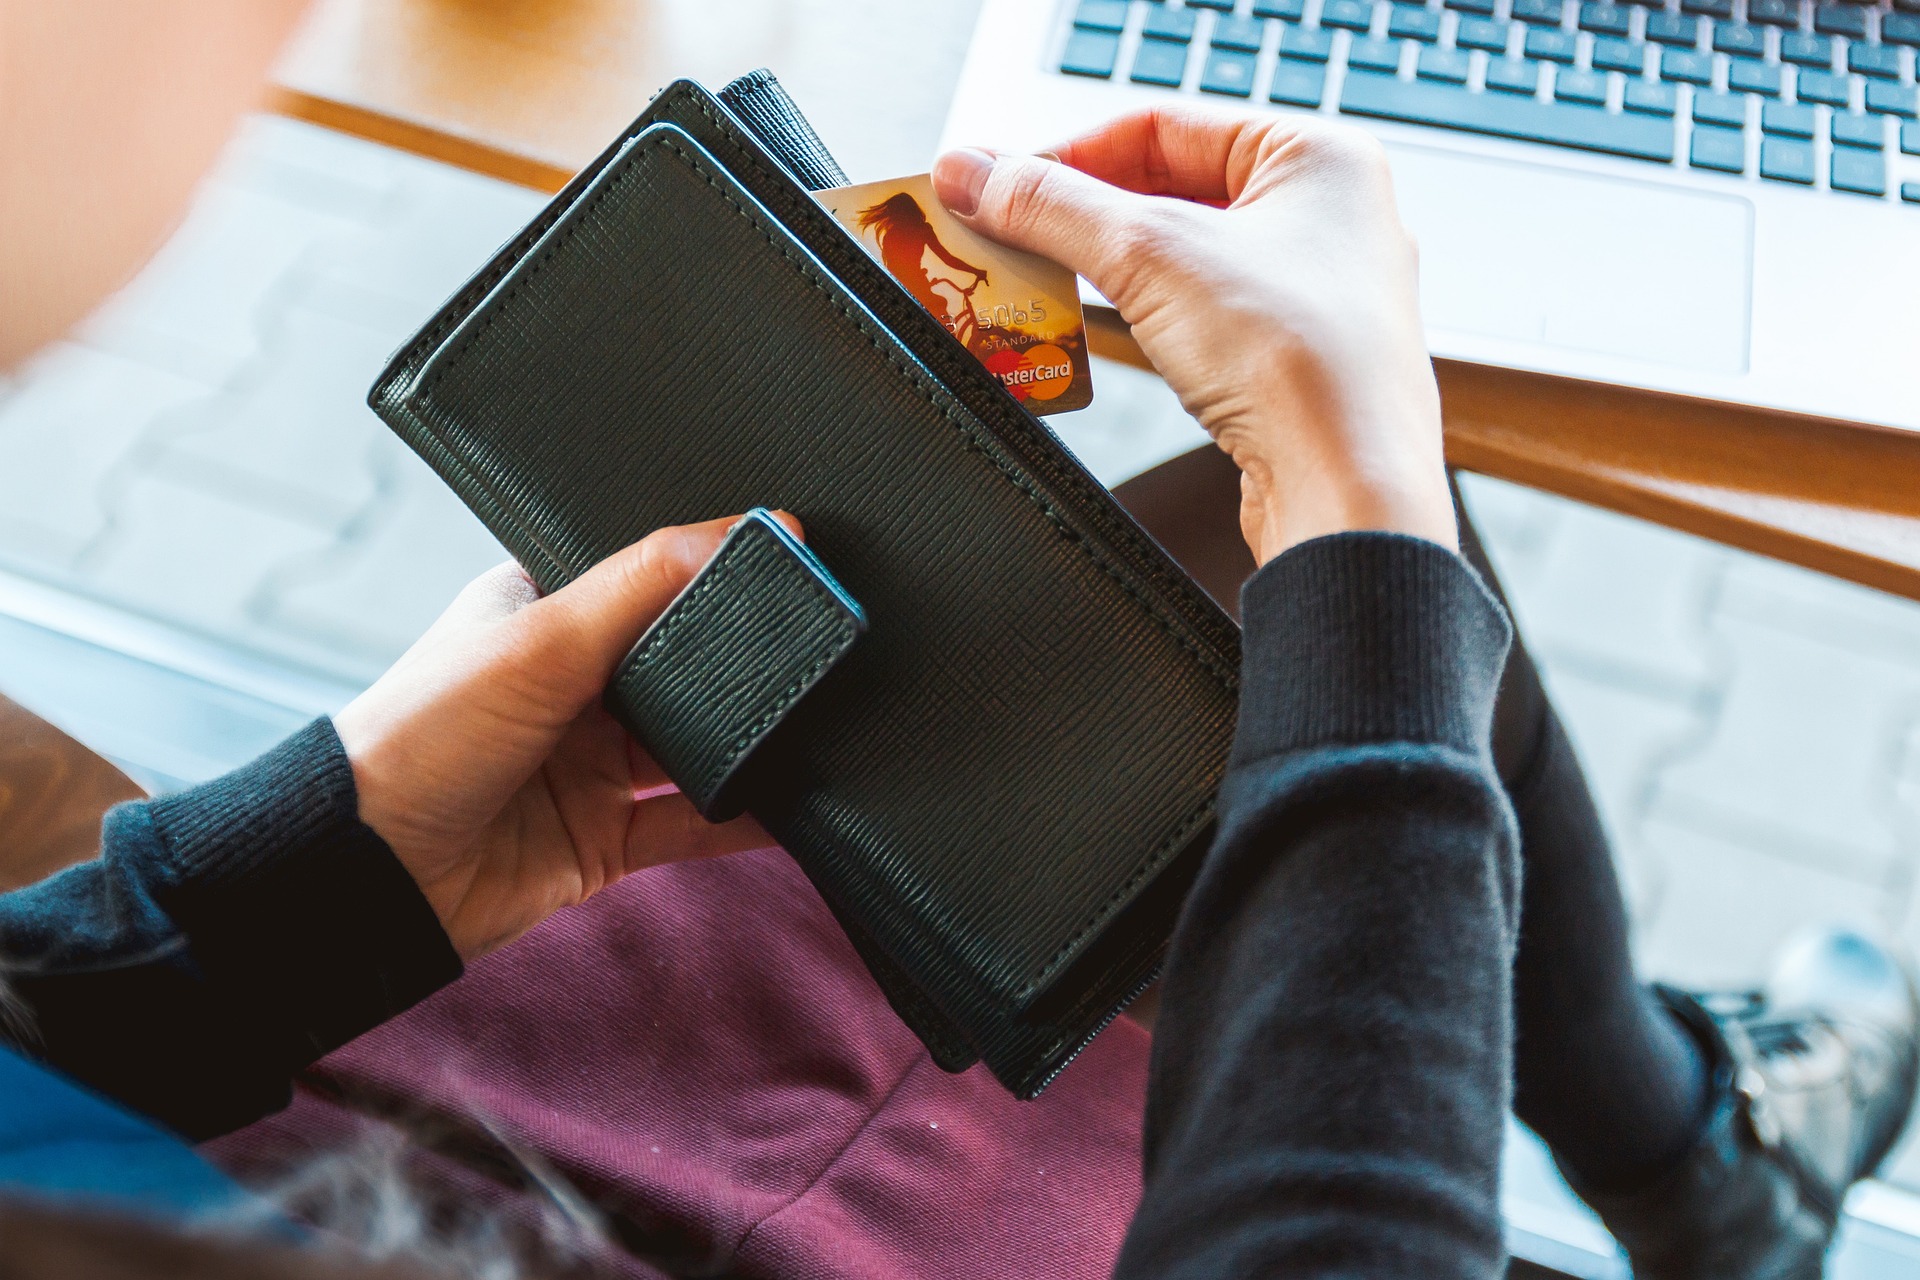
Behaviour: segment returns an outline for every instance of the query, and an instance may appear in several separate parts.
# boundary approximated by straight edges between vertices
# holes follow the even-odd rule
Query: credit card
[[[1075,275],[1057,263],[996,244],[970,231],[947,212],[934,193],[930,176],[924,174],[815,192],[815,196],[865,248],[1036,415],[1083,409],[1093,398],[1083,315]]]

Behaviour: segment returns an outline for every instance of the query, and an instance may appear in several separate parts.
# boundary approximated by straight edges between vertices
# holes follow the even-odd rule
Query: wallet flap
[[[745,806],[742,771],[795,705],[844,657],[865,628],[865,615],[812,554],[765,509],[756,509],[732,529],[712,559],[649,629],[618,668],[606,694],[606,704],[708,821],[737,817]]]

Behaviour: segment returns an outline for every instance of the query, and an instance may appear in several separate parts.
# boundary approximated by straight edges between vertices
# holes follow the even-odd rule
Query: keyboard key
[[[1747,20],[1752,23],[1792,28],[1798,26],[1799,0],[1748,0]]]
[[[1420,78],[1455,84],[1465,84],[1470,68],[1470,54],[1465,50],[1434,47],[1422,47],[1415,67]]]
[[[1560,24],[1564,10],[1563,0],[1513,0],[1511,12],[1514,19],[1530,24],[1556,26]]]
[[[1681,8],[1684,13],[1727,19],[1732,17],[1733,11],[1732,0],[1682,0]]]
[[[1920,47],[1920,13],[1887,13],[1882,16],[1880,36],[1883,43]]]
[[[1761,144],[1760,173],[1765,178],[1808,185],[1813,184],[1815,160],[1813,148],[1810,142],[1780,137],[1764,137]]]
[[[1537,91],[1539,79],[1538,64],[1518,58],[1489,58],[1486,71],[1486,85],[1487,89],[1532,96]]]
[[[1142,29],[1143,37],[1154,40],[1184,42],[1190,40],[1194,30],[1197,12],[1188,8],[1169,8],[1163,5],[1150,5]]]
[[[1129,79],[1137,82],[1178,88],[1182,80],[1188,51],[1188,45],[1158,40],[1147,40],[1140,43]]]
[[[1269,95],[1272,102],[1307,107],[1317,107],[1321,104],[1324,85],[1324,69],[1319,63],[1282,61],[1276,65]]]
[[[1845,107],[1849,98],[1849,86],[1847,77],[1827,72],[1808,70],[1802,70],[1796,78],[1796,95],[1801,101],[1822,103],[1828,105]]]
[[[1656,43],[1692,49],[1697,44],[1700,25],[1699,20],[1692,16],[1662,12],[1653,12],[1648,15],[1646,27],[1646,38]]]
[[[1282,58],[1295,60],[1324,63],[1329,59],[1332,45],[1332,33],[1324,29],[1297,27],[1284,28],[1280,49]]]
[[[1077,29],[1070,34],[1059,68],[1063,73],[1108,79],[1114,72],[1119,43],[1119,35],[1104,31]]]
[[[1665,162],[1671,160],[1675,147],[1671,122],[1647,116],[1614,115],[1591,107],[1533,101],[1507,94],[1475,94],[1427,81],[1404,82],[1381,74],[1356,72],[1348,75],[1340,106],[1348,114],[1387,118]]]
[[[1914,203],[1920,203],[1920,182],[1904,182],[1901,187],[1900,193],[1903,201]]]
[[[1074,25],[1078,28],[1119,33],[1123,29],[1128,11],[1128,0],[1082,0],[1074,18]]]
[[[1764,57],[1766,45],[1764,32],[1761,28],[1724,21],[1716,24],[1712,40],[1713,48],[1717,51],[1743,57],[1756,58]]]
[[[1783,33],[1781,44],[1781,57],[1783,61],[1817,69],[1829,69],[1833,60],[1833,42],[1829,37],[1798,32]]]
[[[1253,84],[1256,59],[1254,54],[1239,50],[1216,48],[1209,54],[1198,86],[1205,92],[1242,97],[1249,97]]]
[[[1304,0],[1255,0],[1252,10],[1253,16],[1264,18],[1276,18],[1297,23],[1302,18],[1304,10]]]
[[[1663,50],[1661,62],[1661,75],[1663,79],[1685,82],[1704,86],[1712,83],[1712,55],[1675,48]]]
[[[1692,117],[1694,121],[1738,129],[1743,127],[1746,119],[1746,99],[1738,94],[1701,91],[1693,96]]]
[[[1883,117],[1836,112],[1831,117],[1831,137],[1835,144],[1879,150],[1884,146],[1885,138]]]
[[[1512,94],[1527,94],[1531,97],[1540,87],[1540,63],[1522,58],[1487,58],[1486,63],[1486,86]]]
[[[1541,27],[1530,29],[1526,34],[1524,50],[1527,57],[1570,64],[1574,61],[1577,46],[1575,33]]]
[[[1390,35],[1397,38],[1414,39],[1430,43],[1438,40],[1442,15],[1437,11],[1409,4],[1395,4],[1392,9],[1388,30]]]
[[[1495,9],[1495,0],[1444,0],[1446,7],[1459,11],[1470,13],[1482,16],[1491,16]]]
[[[1455,32],[1455,45],[1460,48],[1485,50],[1497,54],[1507,49],[1509,28],[1508,24],[1489,19],[1474,17],[1461,17]]]
[[[1588,0],[1581,5],[1578,23],[1580,28],[1603,35],[1626,36],[1630,29],[1630,10],[1618,5],[1598,0]]]
[[[1230,12],[1234,6],[1234,0],[1184,0],[1189,8],[1204,8]]]
[[[1910,86],[1871,81],[1865,85],[1865,107],[1870,111],[1911,118],[1916,115],[1916,90]]]
[[[1364,33],[1370,27],[1372,18],[1372,5],[1369,0],[1326,0],[1320,19],[1320,25],[1324,28],[1342,28]]]
[[[1604,106],[1607,93],[1607,74],[1562,67],[1555,75],[1554,96],[1559,101],[1580,103],[1595,106]]]
[[[1865,75],[1890,80],[1898,79],[1900,74],[1900,57],[1897,48],[1856,42],[1849,45],[1847,63],[1849,70]]]
[[[1625,40],[1610,38],[1596,38],[1591,49],[1591,64],[1596,70],[1622,72],[1637,76],[1643,72],[1645,63],[1645,46]]]
[[[1762,104],[1761,122],[1763,133],[1810,140],[1814,134],[1816,119],[1812,106],[1796,103],[1767,102]]]
[[[1777,65],[1742,59],[1733,59],[1728,64],[1728,83],[1731,90],[1768,96],[1779,96],[1782,82],[1781,68]]]
[[[1396,72],[1399,65],[1402,42],[1382,39],[1355,37],[1351,43],[1347,61],[1350,67],[1375,71]]]
[[[1900,131],[1900,148],[1903,153],[1911,155],[1920,155],[1920,121],[1907,121],[1902,123]]]
[[[1211,44],[1217,49],[1230,49],[1256,54],[1260,49],[1266,23],[1258,19],[1223,15],[1216,20],[1211,37]]]
[[[1672,117],[1676,111],[1678,93],[1673,85],[1658,81],[1630,80],[1626,85],[1623,104],[1627,111],[1659,116]]]
[[[1692,132],[1690,163],[1694,167],[1738,174],[1744,170],[1745,158],[1744,134],[1741,130],[1708,125],[1697,125]]]
[[[1885,193],[1885,161],[1880,153],[1849,147],[1837,147],[1833,150],[1830,178],[1830,186],[1836,190],[1882,197]]]
[[[1821,33],[1845,36],[1854,39],[1865,39],[1867,26],[1865,9],[1855,4],[1819,4],[1815,10],[1814,29]]]

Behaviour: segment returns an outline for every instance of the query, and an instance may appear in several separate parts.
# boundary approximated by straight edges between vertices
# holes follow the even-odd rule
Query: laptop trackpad
[[[1403,215],[1420,242],[1423,304],[1429,327],[1721,373],[1744,373],[1748,357],[1753,212],[1749,201],[1630,179],[1590,176],[1566,169],[1393,144],[1389,148]]]

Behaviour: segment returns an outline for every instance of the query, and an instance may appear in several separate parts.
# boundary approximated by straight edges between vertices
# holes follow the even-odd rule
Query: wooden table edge
[[[268,111],[542,192],[556,194],[574,175],[574,168],[533,157],[353,103],[323,97],[281,84],[270,86],[263,105]]]

